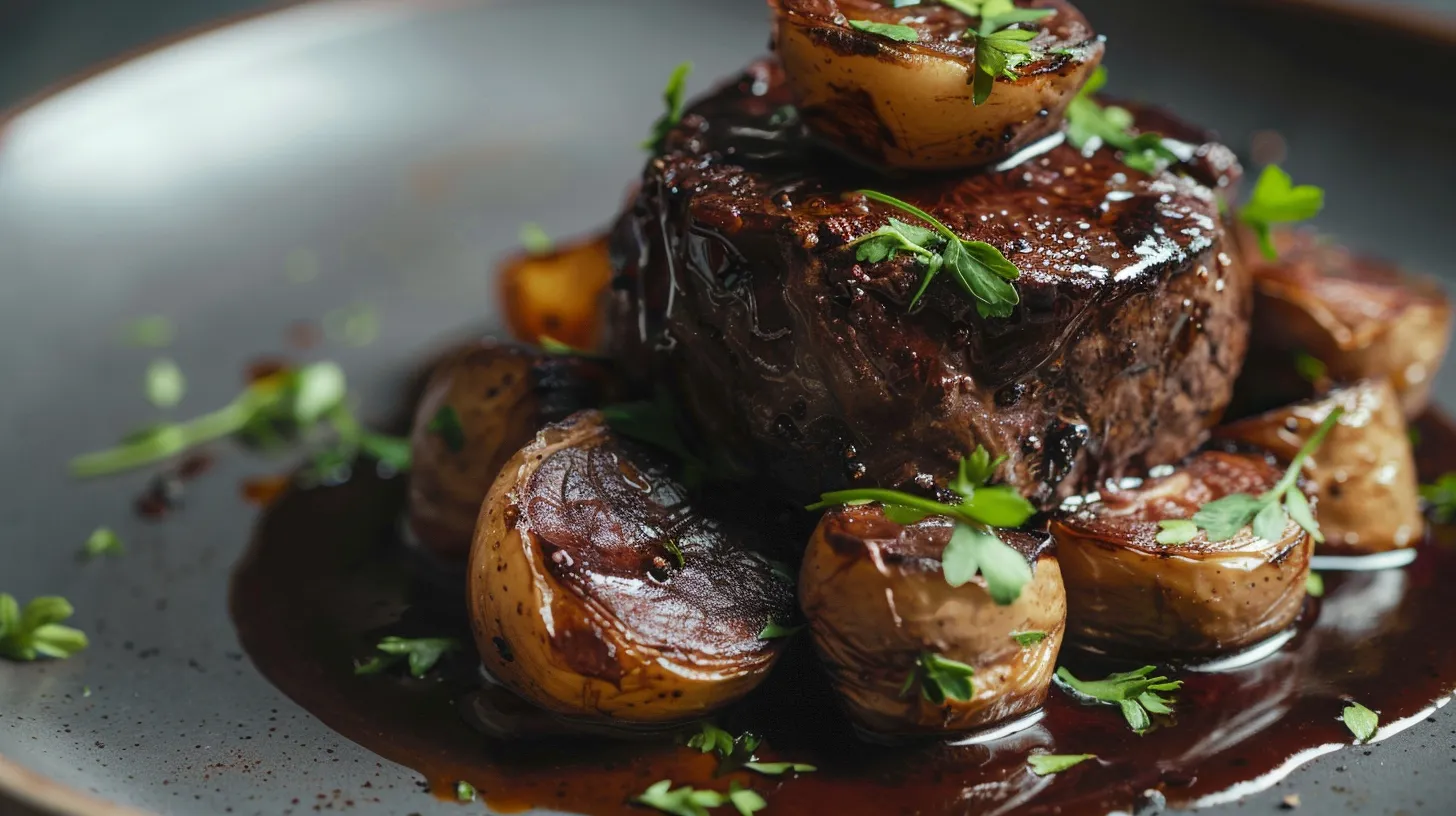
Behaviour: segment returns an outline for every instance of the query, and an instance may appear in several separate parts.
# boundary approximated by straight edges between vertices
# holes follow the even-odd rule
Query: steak
[[[1177,461],[1196,448],[1220,418],[1246,351],[1252,288],[1219,207],[1242,173],[1231,151],[1162,113],[1138,109],[1138,125],[1163,133],[1182,161],[1154,176],[1128,168],[1107,148],[1085,155],[1056,136],[985,172],[888,177],[849,162],[817,142],[797,120],[778,64],[765,60],[690,109],[646,169],[640,192],[612,231],[614,275],[607,345],[639,377],[669,383],[705,436],[773,482],[779,495],[796,502],[851,485],[935,491],[978,444],[1007,459],[1003,477],[1044,508],[1111,478]],[[1020,268],[1020,304],[1007,319],[985,318],[944,273],[911,310],[923,271],[908,254],[877,263],[859,262],[851,242],[905,215],[853,193],[869,187],[924,208],[964,239],[990,242]]]

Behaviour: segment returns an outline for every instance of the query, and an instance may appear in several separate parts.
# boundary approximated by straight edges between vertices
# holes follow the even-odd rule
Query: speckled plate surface
[[[242,655],[226,612],[227,579],[256,513],[240,496],[241,480],[279,471],[285,463],[224,449],[213,470],[188,490],[185,508],[158,523],[139,520],[130,507],[147,474],[76,484],[65,475],[65,460],[157,418],[141,396],[142,371],[154,353],[122,343],[120,326],[133,317],[163,313],[177,326],[171,355],[189,376],[190,390],[177,416],[197,414],[230,398],[246,365],[261,355],[287,353],[289,327],[362,303],[378,314],[378,338],[365,347],[327,341],[308,354],[344,364],[367,415],[388,415],[412,366],[452,336],[496,322],[491,269],[528,220],[558,235],[588,231],[609,219],[642,160],[636,145],[658,109],[662,79],[680,59],[697,61],[694,91],[761,52],[767,37],[761,1],[416,2],[327,2],[293,8],[228,26],[140,58],[64,91],[11,118],[0,131],[0,492],[0,589],[21,597],[59,593],[72,599],[93,646],[71,661],[0,666],[0,813],[21,808],[3,797],[67,812],[118,813],[98,799],[153,813],[459,812],[421,792],[414,774],[338,737],[272,688]],[[1287,167],[1331,191],[1323,226],[1433,274],[1448,274],[1456,136],[1449,83],[1451,51],[1427,42],[1392,87],[1365,86],[1326,44],[1339,32],[1289,17],[1236,16],[1197,4],[1083,2],[1109,37],[1117,92],[1175,104],[1186,117],[1214,125],[1240,150],[1290,151]],[[1390,741],[1322,758],[1236,808],[1260,813],[1297,790],[1310,813],[1450,812],[1454,722],[1441,711]],[[126,557],[82,564],[75,553],[96,525],[114,526],[129,544]],[[1438,391],[1447,407],[1456,403],[1449,374]]]

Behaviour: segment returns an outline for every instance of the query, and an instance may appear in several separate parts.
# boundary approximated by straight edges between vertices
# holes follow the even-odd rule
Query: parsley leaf
[[[667,136],[681,121],[684,111],[686,82],[693,69],[692,62],[683,62],[674,69],[664,90],[663,95],[666,111],[654,124],[649,138],[642,143],[642,147],[652,153],[661,152]]]
[[[1328,367],[1323,361],[1305,352],[1299,352],[1294,357],[1293,363],[1295,371],[1301,378],[1314,385],[1318,385],[1328,379]]]
[[[1160,532],[1154,537],[1157,543],[1166,546],[1175,546],[1187,544],[1197,537],[1200,528],[1192,521],[1185,519],[1168,519],[1159,522]]]
[[[1107,73],[1105,68],[1099,67],[1069,105],[1066,114],[1068,143],[1085,153],[1090,153],[1103,144],[1123,153],[1123,162],[1134,169],[1151,174],[1158,172],[1169,163],[1177,161],[1179,157],[1164,145],[1161,135],[1149,132],[1133,134],[1134,118],[1130,111],[1116,106],[1103,106],[1093,98],[1106,85]]]
[[[95,558],[107,555],[119,555],[124,554],[125,550],[123,543],[118,535],[108,527],[100,527],[91,533],[84,545],[83,553],[86,558]]]
[[[1306,592],[1310,597],[1319,598],[1323,597],[1325,590],[1324,581],[1321,574],[1312,571],[1307,574],[1306,585]]]
[[[422,677],[432,669],[444,655],[462,648],[460,642],[453,638],[422,638],[412,639],[390,636],[380,641],[376,647],[384,656],[377,656],[366,662],[355,666],[355,675],[369,675],[382,673],[386,669],[407,659],[410,674],[416,678]]]
[[[888,226],[854,242],[860,247],[856,254],[857,259],[875,261],[890,259],[900,252],[913,253],[926,268],[919,288],[911,300],[910,309],[914,310],[932,281],[942,269],[948,270],[965,293],[974,299],[981,317],[1008,317],[1021,298],[1010,281],[1020,278],[1020,270],[997,248],[989,243],[961,239],[943,223],[922,209],[886,194],[871,190],[858,190],[859,194],[873,201],[893,207],[914,216],[931,225],[933,232],[892,219]]]
[[[529,255],[538,256],[549,254],[552,250],[554,245],[548,233],[538,224],[534,222],[522,223],[518,231],[518,239],[522,246]]]
[[[942,556],[943,568],[946,580],[954,588],[967,583],[979,572],[985,580],[988,593],[998,605],[1008,605],[1016,601],[1025,585],[1033,579],[1032,570],[1021,553],[1008,546],[994,533],[959,523],[954,529],[950,540]]]
[[[1024,632],[1013,632],[1011,636],[1022,648],[1026,648],[1037,645],[1044,641],[1048,636],[1047,632],[1037,631],[1028,631]]]
[[[722,806],[730,801],[729,797],[716,791],[695,789],[689,786],[672,789],[672,780],[662,780],[655,783],[642,793],[632,799],[633,802],[676,816],[707,816],[708,809]],[[739,808],[739,812],[748,816],[764,806],[760,796],[757,803],[753,802],[747,797],[743,797],[744,805],[751,809]]]
[[[456,785],[456,797],[459,802],[472,802],[476,800],[477,796],[477,792],[474,786],[465,781],[459,781]]]
[[[1095,681],[1081,681],[1063,666],[1057,670],[1056,677],[1060,683],[1083,697],[1104,704],[1118,705],[1132,730],[1139,734],[1147,732],[1152,726],[1150,714],[1170,715],[1176,699],[1164,696],[1162,692],[1177,691],[1182,685],[1182,681],[1171,681],[1165,676],[1149,676],[1155,670],[1155,666],[1145,666],[1134,671],[1114,674],[1103,680]]]
[[[41,657],[64,659],[86,648],[89,642],[83,632],[60,623],[74,615],[74,608],[65,598],[53,596],[34,597],[22,610],[14,596],[0,592],[0,657],[18,661],[33,661]]]
[[[973,667],[941,656],[932,652],[923,652],[917,659],[900,692],[902,699],[918,685],[924,698],[934,704],[941,705],[948,699],[960,701],[969,701],[974,693],[973,677],[974,673]]]
[[[1032,773],[1038,776],[1046,776],[1062,772],[1089,759],[1096,759],[1095,755],[1090,754],[1070,755],[1040,754],[1030,754],[1027,759],[1027,763]]]
[[[1267,541],[1277,541],[1290,517],[1318,543],[1323,543],[1324,537],[1310,508],[1308,500],[1296,484],[1305,461],[1319,449],[1325,439],[1344,413],[1343,407],[1336,407],[1325,419],[1293,459],[1278,483],[1267,492],[1257,497],[1242,493],[1229,495],[1204,505],[1193,517],[1192,522],[1204,531],[1211,542],[1218,543],[1232,539],[1243,529],[1252,523],[1254,535]]]
[[[985,33],[983,24],[982,32],[968,32],[976,41],[975,56],[976,68],[972,83],[973,104],[978,106],[984,104],[993,92],[996,79],[1005,77],[1013,80],[1019,78],[1014,69],[1021,64],[1030,60],[1033,52],[1027,43],[1039,36],[1037,31],[1010,29]]]
[[[760,640],[768,640],[786,638],[793,636],[803,629],[804,625],[789,626],[770,620],[765,626],[758,636]]]
[[[457,453],[463,451],[466,445],[466,439],[464,429],[458,413],[452,406],[442,405],[427,425],[427,431],[439,437],[450,452]]]
[[[159,358],[150,363],[146,371],[145,380],[145,390],[147,398],[157,408],[168,408],[176,406],[185,394],[186,386],[185,377],[176,363],[169,359]]]
[[[901,42],[914,42],[919,40],[918,33],[913,27],[904,25],[861,20],[849,20],[848,24],[853,28],[860,31],[877,35]]]
[[[741,816],[753,816],[753,814],[766,808],[767,804],[761,795],[754,791],[743,786],[736,782],[731,782],[727,800]]]
[[[1379,718],[1375,712],[1357,702],[1352,701],[1342,712],[1342,718],[1347,727],[1356,738],[1357,742],[1364,743],[1368,742],[1377,734]]]
[[[1257,182],[1249,202],[1240,210],[1239,218],[1254,230],[1259,239],[1262,253],[1268,260],[1277,260],[1278,253],[1272,239],[1272,226],[1303,221],[1315,217],[1323,208],[1326,194],[1322,188],[1310,185],[1295,186],[1290,175],[1277,165],[1268,165],[1263,170]]]
[[[789,762],[763,762],[752,761],[744,763],[744,768],[769,776],[777,776],[790,772],[797,773],[807,773],[817,771],[817,767],[808,764]]]
[[[736,737],[729,732],[709,722],[702,722],[700,726],[700,732],[688,739],[687,745],[704,753],[715,753],[722,759],[728,759],[738,752],[751,756],[761,742],[761,738],[751,733],[746,733]]]
[[[1456,473],[1448,473],[1441,476],[1432,484],[1420,486],[1420,495],[1425,502],[1428,510],[1434,521],[1444,524],[1456,520]]]

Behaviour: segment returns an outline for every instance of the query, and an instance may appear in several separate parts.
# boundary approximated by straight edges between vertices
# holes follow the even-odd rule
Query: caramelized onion
[[[1183,546],[1156,543],[1161,520],[1190,519],[1201,506],[1233,493],[1261,494],[1275,485],[1282,473],[1263,457],[1220,452],[1200,452],[1170,475],[1154,478],[1130,489],[1107,489],[1051,525],[1066,586],[1070,640],[1098,651],[1120,654],[1190,656],[1213,655],[1251,646],[1280,632],[1294,622],[1303,604],[1312,546],[1309,535],[1290,519],[1278,541],[1264,541],[1245,528],[1229,541],[1212,543],[1203,532]]]
[[[446,356],[432,373],[416,411],[411,437],[412,469],[409,492],[408,528],[416,540],[429,551],[449,561],[463,561],[468,553],[480,506],[503,464],[545,424],[608,400],[616,388],[608,364],[580,357],[556,356],[484,340],[463,347]],[[452,413],[458,425],[454,432],[440,427],[441,411]]]
[[[470,560],[468,601],[475,637],[485,666],[496,679],[522,697],[550,711],[594,721],[648,724],[676,722],[700,717],[743,696],[765,678],[785,641],[759,639],[767,624],[792,620],[792,586],[775,576],[770,562],[744,547],[763,539],[752,527],[699,513],[658,458],[615,437],[597,412],[585,412],[544,429],[506,464],[482,508]]]
[[[939,560],[953,532],[948,521],[931,519],[906,527],[887,520],[878,505],[839,508],[826,513],[813,535],[799,576],[802,606],[812,628],[814,643],[845,708],[859,727],[877,734],[906,734],[954,732],[977,729],[1035,711],[1045,700],[1062,640],[1067,612],[1060,571],[1041,534],[1003,532],[1002,537],[1034,563],[1034,577],[1014,604],[997,606],[980,577],[958,588],[948,585]],[[914,687],[904,689],[921,656],[929,652],[974,668],[972,699],[933,703]],[[1023,646],[1013,635],[1044,632],[1045,638]]]
[[[999,78],[984,104],[973,103],[973,81],[976,69],[974,38],[964,34],[981,21],[939,4],[899,8],[883,0],[769,0],[776,16],[775,48],[793,90],[802,120],[814,131],[850,155],[875,165],[908,169],[942,169],[981,166],[1010,156],[1058,130],[1067,105],[1101,61],[1104,47],[1080,12],[1064,0],[1040,0],[1018,4],[1024,8],[1046,8],[1056,14],[1027,26],[1037,27],[1033,60],[1017,68],[1019,79]],[[903,42],[851,27],[850,20],[907,25],[917,32],[918,42]]]
[[[1366,380],[1334,391],[1322,398],[1280,409],[1216,429],[1215,435],[1266,448],[1282,460],[1289,462],[1336,406],[1346,409],[1318,451],[1305,462],[1304,474],[1319,499],[1318,520],[1326,540],[1318,547],[1321,554],[1362,555],[1416,546],[1424,530],[1414,458],[1399,398],[1387,380]]]

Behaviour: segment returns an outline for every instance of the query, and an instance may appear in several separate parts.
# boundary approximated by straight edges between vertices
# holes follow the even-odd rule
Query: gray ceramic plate
[[[153,353],[123,344],[119,326],[138,315],[165,314],[177,325],[172,355],[191,379],[179,416],[203,411],[231,397],[243,367],[261,354],[286,351],[289,326],[362,302],[378,313],[379,338],[364,348],[326,342],[315,354],[344,363],[367,412],[385,413],[410,367],[453,334],[496,321],[491,269],[527,220],[560,234],[589,231],[610,217],[643,158],[637,148],[671,65],[696,60],[695,90],[761,52],[766,39],[761,0],[564,2],[329,2],[286,9],[171,46],[77,85],[14,116],[0,134],[0,506],[0,591],[70,596],[94,645],[70,661],[0,667],[0,791],[62,811],[111,812],[74,792],[155,813],[291,813],[322,806],[369,813],[458,812],[420,791],[414,774],[339,738],[272,688],[241,654],[226,612],[226,581],[255,516],[236,488],[246,476],[278,472],[281,463],[231,452],[189,492],[185,508],[159,524],[139,521],[130,510],[145,474],[79,485],[65,476],[64,460],[155,418],[141,396],[142,371]],[[1327,43],[1382,35],[1189,4],[1083,2],[1109,36],[1118,92],[1173,103],[1190,118],[1216,124],[1242,150],[1259,129],[1282,132],[1294,175],[1327,185],[1331,202],[1323,224],[1351,240],[1437,274],[1449,258],[1456,138],[1449,88],[1421,82],[1451,73],[1451,51],[1433,40],[1401,51],[1410,79],[1372,86]],[[1386,743],[1321,759],[1241,806],[1260,812],[1297,790],[1312,813],[1449,812],[1452,727],[1443,713]],[[83,565],[74,556],[89,531],[111,524],[130,546],[126,557]],[[1456,404],[1450,376],[1439,389],[1445,405]]]

